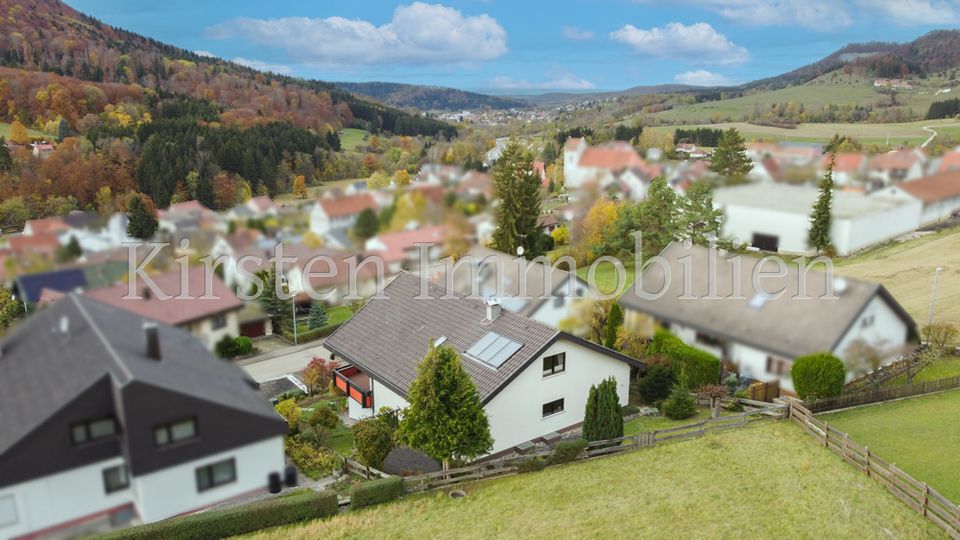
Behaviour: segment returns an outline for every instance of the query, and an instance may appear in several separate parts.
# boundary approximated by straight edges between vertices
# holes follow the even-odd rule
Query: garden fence
[[[809,409],[795,400],[789,400],[789,418],[800,425],[805,431],[816,439],[821,445],[839,455],[848,463],[863,473],[884,485],[890,492],[916,511],[945,530],[950,537],[956,540],[960,540],[960,508],[954,503],[923,482],[917,480],[891,463],[881,458],[864,446],[854,441],[845,433],[829,426],[828,422],[817,419]]]
[[[854,392],[878,386],[898,376],[912,372],[916,373],[927,361],[918,349],[912,353],[886,365],[880,367],[844,385],[844,392]]]
[[[585,450],[574,459],[583,460],[616,454],[702,436],[709,432],[720,431],[742,427],[751,422],[768,418],[783,418],[787,415],[786,405],[755,402],[746,403],[760,406],[736,414],[707,419],[699,422],[663,429],[645,432],[613,439],[589,442]],[[404,480],[407,492],[419,492],[467,482],[515,474],[523,469],[523,463],[535,460],[547,460],[555,453],[551,447],[542,447],[523,455],[478,463],[459,468],[407,477]]]
[[[804,407],[812,412],[817,413],[907,397],[933,393],[946,390],[960,388],[960,376],[920,382],[907,385],[870,389],[828,398],[808,400],[803,403]]]
[[[364,465],[348,457],[343,457],[344,470],[349,473],[358,474],[366,479],[387,478],[391,477],[391,475],[376,468]]]

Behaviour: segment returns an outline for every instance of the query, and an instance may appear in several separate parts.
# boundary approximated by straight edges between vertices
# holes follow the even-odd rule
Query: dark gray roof
[[[400,475],[423,474],[442,470],[442,466],[440,462],[420,451],[402,446],[398,446],[393,448],[388,454],[383,463],[382,470],[389,474]]]
[[[59,301],[37,312],[0,343],[0,410],[3,420],[0,424],[0,455],[105,375],[119,388],[134,382],[143,383],[244,412],[273,419],[280,419],[255,389],[255,384],[240,367],[212,356],[200,342],[187,331],[158,323],[162,361],[150,359],[145,354],[144,319],[83,296],[70,294]]]
[[[833,351],[870,301],[879,295],[903,320],[911,333],[916,333],[916,323],[882,285],[853,279],[837,277],[828,283],[833,286],[835,299],[827,298],[828,275],[820,264],[808,270],[803,281],[808,299],[799,299],[801,278],[798,266],[788,259],[786,275],[781,277],[770,276],[778,268],[772,262],[762,266],[764,275],[759,281],[764,291],[773,292],[783,289],[782,297],[761,301],[753,284],[754,270],[762,259],[746,254],[716,252],[715,295],[721,298],[708,299],[711,272],[708,260],[710,250],[697,246],[688,248],[674,241],[659,255],[666,261],[670,278],[666,291],[656,299],[641,298],[631,286],[618,301],[624,307],[648,314],[659,320],[685,325],[715,336],[751,345],[763,350],[790,358],[822,351]],[[643,270],[641,283],[644,291],[652,295],[663,288],[666,273],[660,264],[650,264]],[[739,258],[739,280],[736,284],[741,298],[734,299],[735,265],[727,259]],[[689,277],[689,290],[684,292],[685,282]]]

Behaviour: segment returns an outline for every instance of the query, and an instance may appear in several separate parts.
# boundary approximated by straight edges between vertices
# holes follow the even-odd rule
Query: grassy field
[[[818,417],[838,429],[847,432],[851,438],[864,445],[884,459],[893,463],[919,480],[927,483],[952,500],[960,502],[960,454],[955,450],[960,443],[960,424],[956,421],[960,413],[960,391],[954,391],[874,405],[837,413],[825,414]]]
[[[898,123],[804,123],[793,129],[755,125],[742,122],[729,122],[688,126],[660,126],[653,129],[663,132],[673,133],[677,127],[703,127],[724,129],[735,128],[749,141],[764,140],[771,141],[826,142],[835,134],[850,135],[863,144],[885,144],[898,145],[902,144],[913,145],[921,144],[929,137],[929,133],[920,128],[930,125],[942,136],[953,137],[960,135],[960,125],[953,119]],[[950,126],[937,129],[937,125]]]
[[[927,323],[930,304],[933,278],[937,266],[944,268],[939,275],[935,320],[960,326],[960,227],[930,234],[910,241],[887,244],[846,259],[835,259],[835,270],[837,274],[882,283],[922,327]]]
[[[960,376],[960,357],[950,356],[949,357],[941,358],[932,362],[913,376],[913,383],[918,383],[926,381],[935,380]],[[896,386],[906,384],[906,374],[895,377],[886,383],[887,386]]]
[[[711,415],[711,410],[702,407],[697,414],[693,417],[681,420],[674,420],[664,416],[647,416],[635,418],[629,421],[624,424],[624,435],[627,436],[638,433],[670,428],[699,422],[708,419]],[[721,416],[725,416],[736,413],[725,411],[721,411]]]
[[[331,325],[340,324],[347,321],[353,315],[351,308],[348,306],[336,306],[327,309],[327,320],[326,325]],[[310,330],[309,327],[309,315],[298,315],[298,331],[302,332]]]
[[[28,133],[31,137],[38,138],[52,139],[53,135],[48,134],[32,129],[28,129]],[[0,122],[0,136],[5,137],[9,142],[10,136],[10,124]]]
[[[256,538],[272,539],[305,538],[599,538],[616,537],[653,538],[940,538],[940,530],[886,492],[880,484],[862,475],[787,422],[770,423],[709,436],[702,439],[552,468],[540,472],[467,485],[468,498],[452,500],[444,492],[432,493],[307,524],[262,532]]]
[[[595,275],[595,285],[603,294],[611,294],[617,289],[618,275],[616,268],[613,264],[603,263],[597,265]],[[624,261],[624,273],[626,280],[620,285],[620,294],[633,284],[635,277],[635,265],[633,261],[628,262]],[[577,276],[581,279],[589,283],[588,277],[590,265],[577,268]]]
[[[362,143],[369,134],[369,132],[361,129],[351,128],[343,128],[340,133],[341,148],[344,150],[355,150],[358,145]]]

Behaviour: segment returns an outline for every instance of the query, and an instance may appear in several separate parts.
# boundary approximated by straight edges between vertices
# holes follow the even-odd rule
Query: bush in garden
[[[546,461],[541,458],[532,458],[527,460],[516,462],[517,472],[521,474],[540,471],[546,466]]]
[[[248,336],[239,336],[234,339],[234,351],[237,356],[245,356],[253,353],[254,351],[253,341]]]
[[[585,410],[582,432],[585,439],[589,441],[607,440],[623,436],[623,417],[619,403],[616,380],[612,377],[603,381],[598,385],[591,386]]]
[[[354,485],[351,490],[351,510],[356,509],[391,501],[400,497],[404,492],[404,487],[403,478],[399,477],[392,477],[369,481]]]
[[[281,401],[276,405],[275,409],[283,418],[287,420],[288,427],[292,432],[298,427],[302,412],[299,405],[294,399],[288,399]]]
[[[673,367],[673,376],[675,383],[684,380],[685,384],[695,388],[707,384],[716,384],[720,369],[720,360],[712,355],[687,344],[666,330],[658,330],[645,350],[646,354],[666,357]]]
[[[287,454],[296,465],[298,469],[312,479],[318,479],[329,475],[341,465],[341,458],[331,450],[313,444],[307,441],[293,437],[287,437],[285,445]]]
[[[218,357],[226,359],[231,359],[237,356],[236,345],[234,338],[228,335],[224,335],[215,345],[215,351]]]
[[[554,465],[572,462],[587,448],[588,440],[582,439],[569,440],[558,442],[553,448],[553,454],[547,457],[546,465]]]
[[[315,427],[322,427],[331,430],[337,426],[340,420],[336,412],[330,407],[323,403],[319,403],[315,408],[312,414],[307,421],[308,425]]]
[[[676,385],[668,398],[663,404],[663,413],[669,418],[677,420],[689,418],[697,414],[697,405],[696,398],[684,387],[680,385]]]
[[[327,389],[332,384],[333,378],[333,373],[337,363],[315,356],[301,373],[301,377],[311,393],[321,392]]]
[[[353,434],[357,458],[362,464],[379,469],[383,466],[383,462],[394,446],[394,431],[386,421],[378,417],[360,420],[351,429]]]
[[[796,358],[791,369],[791,376],[795,390],[801,399],[813,399],[841,395],[846,374],[846,369],[841,359],[827,352],[822,352]]]
[[[212,510],[112,532],[98,537],[114,540],[200,540],[238,536],[268,528],[336,515],[339,510],[337,493],[328,490],[319,492],[309,489],[303,489],[265,500],[220,510]]]
[[[671,370],[669,366],[663,363],[659,363],[651,366],[640,380],[638,386],[638,393],[645,403],[652,404],[665,399],[670,395],[673,384]]]

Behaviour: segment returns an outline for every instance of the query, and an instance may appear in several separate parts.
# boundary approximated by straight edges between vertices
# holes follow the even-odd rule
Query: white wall
[[[239,326],[238,311],[234,310],[225,314],[226,322],[225,326],[218,329],[213,329],[213,318],[207,318],[196,321],[189,324],[184,327],[202,342],[209,350],[213,351],[220,340],[225,336],[235,337],[239,335]]]
[[[0,488],[0,501],[12,493],[15,501],[17,517],[15,523],[5,526],[0,526],[0,538],[9,538],[55,526],[76,519],[85,517],[133,502],[131,490],[121,490],[108,495],[105,490],[103,478],[103,470],[123,463],[123,457],[118,457],[7,487]]]
[[[908,334],[908,326],[880,296],[876,295],[867,305],[859,316],[850,327],[833,351],[838,357],[843,358],[847,356],[850,345],[859,339],[888,354],[887,361],[892,361],[896,359],[898,353],[907,342]],[[853,374],[848,373],[848,380],[853,379]],[[865,320],[872,321],[865,326]]]
[[[960,196],[952,198],[928,204],[924,206],[922,217],[922,223],[927,224],[935,222],[948,217],[955,211],[960,210]]]
[[[140,516],[146,523],[197,510],[248,493],[266,489],[268,474],[272,472],[282,472],[284,467],[283,437],[269,439],[141,476],[132,478],[131,489],[137,499]],[[195,472],[197,468],[230,458],[235,458],[236,481],[198,493]]]
[[[566,340],[560,339],[546,350],[485,406],[494,440],[493,453],[510,448],[519,444],[582,422],[590,386],[612,376],[616,378],[621,405],[628,403],[630,366],[593,350]],[[566,351],[566,368],[564,372],[546,377],[542,373],[543,357]],[[542,405],[559,398],[565,399],[564,411],[546,418],[542,418]]]
[[[836,220],[831,231],[831,236],[840,255],[845,255],[894,238],[912,231],[920,226],[922,206],[918,201],[911,201],[893,207],[881,212],[858,216],[852,219]]]
[[[579,291],[579,298],[594,299],[595,296],[587,285],[579,279],[576,279],[573,293],[571,296],[568,282],[570,278],[567,279],[559,287],[555,288],[554,293],[562,297],[562,304],[558,306],[555,299],[551,298],[544,301],[534,312],[530,314],[529,318],[558,329],[560,321],[570,316],[572,307],[577,300]],[[509,309],[505,302],[504,306]]]
[[[371,387],[373,391],[373,399],[374,407],[378,412],[381,408],[386,407],[392,410],[406,408],[409,404],[404,398],[391,390],[383,384],[371,379]]]

